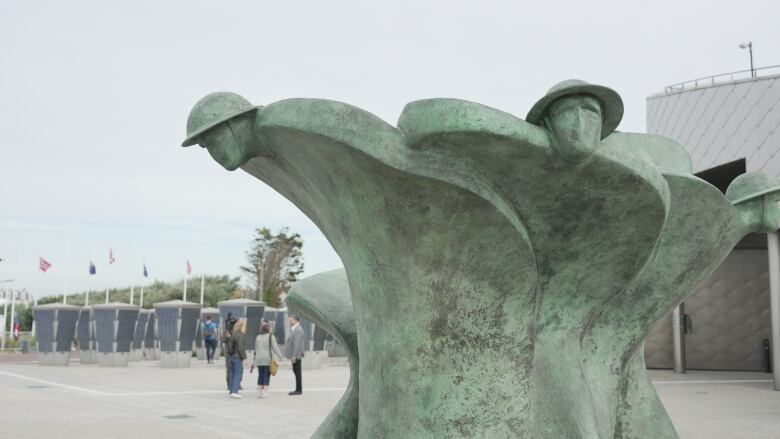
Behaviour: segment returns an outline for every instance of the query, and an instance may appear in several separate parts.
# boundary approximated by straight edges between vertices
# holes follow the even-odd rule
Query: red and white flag
[[[39,268],[42,272],[46,273],[45,272],[52,267],[52,264],[46,260],[44,258],[40,257],[39,264]]]
[[[188,275],[192,273],[192,267],[189,260],[187,260],[186,263],[186,272]]]
[[[115,260],[112,249],[111,247],[109,250],[109,264],[111,264],[115,263]]]

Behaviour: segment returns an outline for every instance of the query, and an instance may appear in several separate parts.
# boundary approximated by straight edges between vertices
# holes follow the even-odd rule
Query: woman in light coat
[[[260,399],[270,397],[270,366],[272,351],[274,357],[279,364],[282,359],[282,354],[278,346],[276,338],[271,332],[271,326],[269,322],[264,321],[261,327],[261,331],[258,335],[255,340],[254,361],[253,366],[258,368],[258,390]]]

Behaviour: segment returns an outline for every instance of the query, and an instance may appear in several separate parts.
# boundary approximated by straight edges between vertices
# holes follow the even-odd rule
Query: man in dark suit
[[[286,356],[291,360],[293,370],[296,380],[296,389],[288,394],[290,395],[302,395],[302,375],[301,362],[305,352],[304,339],[304,332],[300,322],[300,318],[296,315],[291,315],[288,319],[291,329],[290,335],[286,342],[285,351]]]

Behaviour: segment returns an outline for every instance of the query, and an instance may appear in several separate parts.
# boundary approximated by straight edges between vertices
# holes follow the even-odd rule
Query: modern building
[[[685,147],[691,156],[696,175],[724,191],[735,177],[746,172],[761,172],[780,180],[780,66],[767,68],[706,77],[669,86],[663,92],[647,98],[647,132],[671,138]],[[772,329],[770,314],[770,274],[768,242],[778,238],[777,233],[766,235],[750,235],[740,242],[719,268],[688,298],[679,310],[680,333],[678,355],[674,353],[673,318],[671,314],[658,322],[645,341],[646,366],[653,368],[695,369],[765,371],[770,369]]]

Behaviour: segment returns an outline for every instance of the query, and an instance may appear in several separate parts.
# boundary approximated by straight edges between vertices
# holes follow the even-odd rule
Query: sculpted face
[[[553,135],[554,139],[553,146],[556,152],[566,159],[571,160],[581,160],[591,155],[596,149],[600,143],[603,118],[602,117],[602,109],[597,99],[587,95],[577,95],[560,98],[551,104],[548,110],[544,120],[547,127]]]
[[[248,117],[237,117],[237,118],[229,120],[207,131],[200,136],[198,140],[201,146],[207,148],[212,158],[226,169],[232,171],[238,168],[248,160],[250,155],[249,140],[251,138],[250,123]]]

